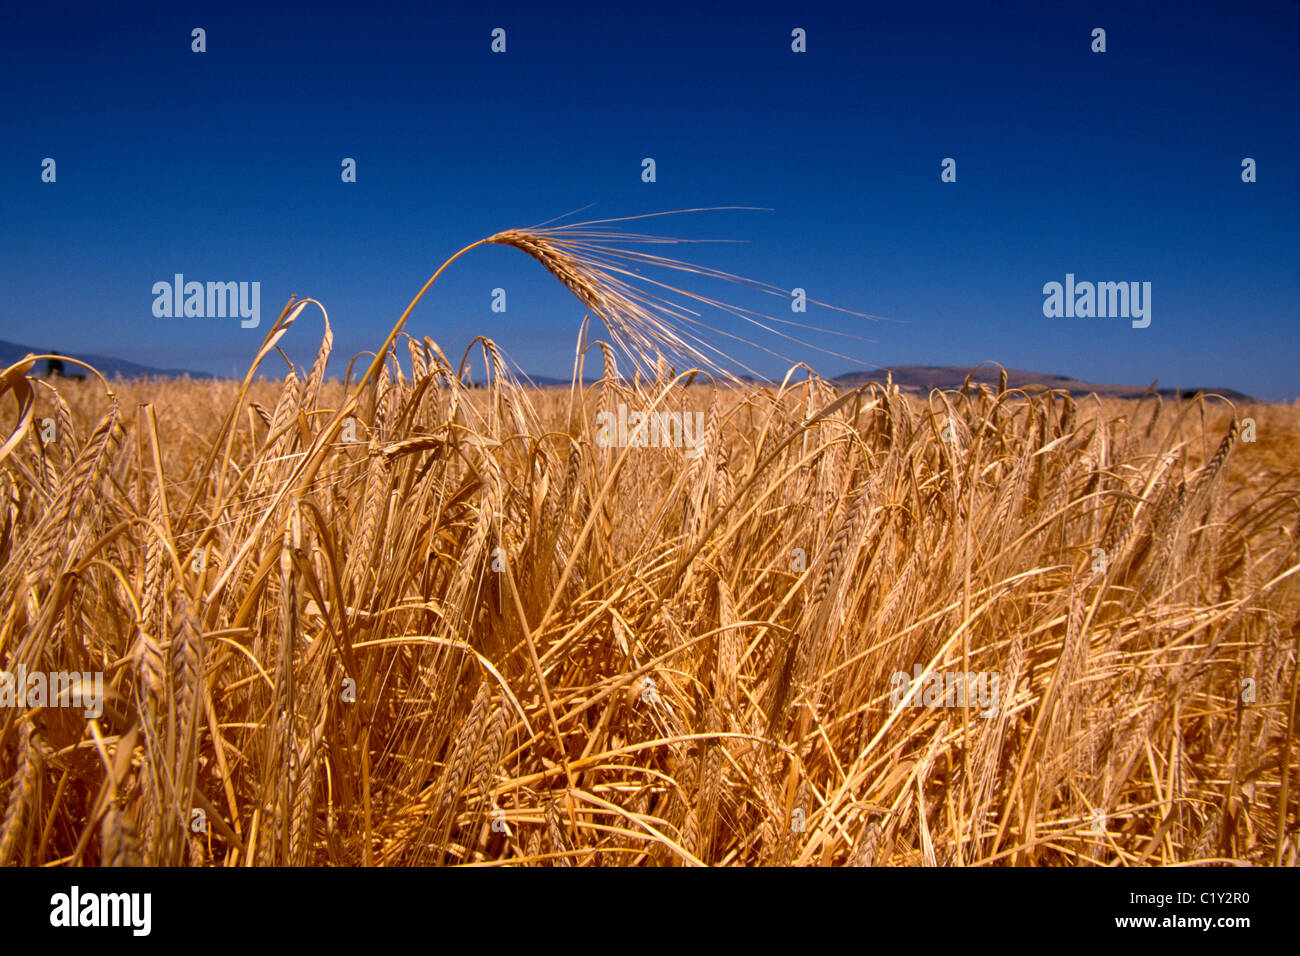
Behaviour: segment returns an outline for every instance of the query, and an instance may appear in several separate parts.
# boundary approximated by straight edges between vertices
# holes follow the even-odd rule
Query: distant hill
[[[85,353],[73,353],[63,348],[58,348],[65,358],[76,358],[94,367],[107,378],[120,377],[129,378],[150,377],[173,378],[187,376],[198,379],[208,379],[214,377],[208,373],[179,369],[161,369],[116,358]],[[29,354],[48,354],[52,348],[24,345],[0,340],[0,368],[7,367],[21,360]],[[69,375],[90,374],[84,369],[71,363],[65,363],[65,373]],[[43,375],[46,371],[45,361],[40,361],[34,371]]]
[[[905,391],[925,393],[933,389],[960,389],[970,371],[967,367],[906,365],[870,371],[848,373],[829,379],[833,383],[846,386],[857,386],[873,381],[883,383],[891,372],[894,383]],[[1122,399],[1137,399],[1147,392],[1150,386],[1101,384],[1083,381],[1059,374],[1007,369],[1007,388],[1039,388],[1068,390],[1073,394],[1086,394],[1094,392],[1103,397]],[[1204,391],[1221,395],[1235,402],[1248,403],[1258,401],[1253,397],[1230,388],[1155,388],[1162,397],[1172,398],[1181,393],[1185,397]],[[999,368],[985,365],[972,376],[972,382],[996,386],[999,380]]]
[[[845,373],[830,379],[832,383],[847,387],[855,387],[872,381],[883,383],[891,372],[895,384],[905,391],[924,394],[932,389],[959,389],[970,372],[969,368],[952,366],[901,365],[876,370]],[[1008,387],[1030,389],[1063,389],[1075,394],[1096,393],[1100,396],[1121,399],[1137,399],[1147,392],[1150,386],[1091,383],[1060,374],[1007,369]],[[190,370],[153,367],[111,357],[81,353],[75,357],[95,367],[107,377],[143,377],[212,379],[212,374]],[[1231,388],[1155,388],[1162,397],[1190,396],[1202,391],[1215,393],[1236,402],[1249,403],[1259,401],[1253,397]],[[29,354],[45,354],[50,350],[0,340],[0,368],[14,364]],[[536,375],[521,377],[539,387],[570,386],[570,379]],[[986,365],[973,375],[972,382],[997,386],[999,369]],[[740,376],[743,381],[759,384],[775,384],[750,376]],[[64,369],[69,376],[84,371],[69,363]],[[599,381],[598,376],[584,379],[586,386]],[[46,371],[43,361],[35,372],[43,375]],[[60,349],[67,358],[70,354]]]
[[[871,381],[883,383],[892,371],[893,382],[906,392],[924,394],[933,389],[960,389],[970,371],[970,367],[911,365],[902,365],[876,370],[846,373],[829,379],[831,383],[845,387],[856,387]],[[1007,369],[1008,387],[1030,390],[1061,389],[1082,395],[1094,392],[1103,397],[1122,399],[1139,399],[1153,386],[1092,383],[1060,374]],[[1157,388],[1153,390],[1164,398],[1189,397],[1201,391],[1218,394],[1237,403],[1253,403],[1259,400],[1232,388]],[[984,366],[972,376],[972,382],[996,386],[999,379],[999,368]],[[530,375],[532,383],[542,387],[569,386],[570,380]],[[775,385],[772,381],[746,376],[738,376],[742,382],[763,385]],[[600,378],[587,378],[583,384],[592,385]]]

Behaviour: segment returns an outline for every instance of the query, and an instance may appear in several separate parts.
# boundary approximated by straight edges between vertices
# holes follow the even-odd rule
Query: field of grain
[[[433,342],[395,333],[344,382],[325,379],[329,329],[313,367],[272,382],[46,382],[26,362],[3,372],[6,441],[0,449],[0,670],[103,672],[106,700],[97,719],[68,706],[0,707],[0,865],[1119,865],[1297,861],[1296,697],[1300,610],[1300,408],[1272,405],[1233,408],[1220,399],[1120,401],[981,386],[911,397],[890,386],[841,391],[802,370],[777,386],[674,373],[662,329],[616,320],[610,335],[647,365],[620,375],[615,347],[590,346],[598,384],[560,390],[521,387],[489,340],[474,347],[491,374],[471,388]],[[621,447],[597,441],[597,416],[620,406],[703,414],[698,447]],[[899,677],[932,673],[995,676],[996,699],[899,698]],[[529,251],[610,326],[610,291],[541,240]],[[286,308],[253,365],[268,374],[281,336],[311,334],[302,301]]]

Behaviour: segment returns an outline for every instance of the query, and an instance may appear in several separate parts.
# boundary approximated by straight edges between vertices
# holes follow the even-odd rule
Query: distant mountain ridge
[[[847,387],[855,387],[872,381],[883,383],[890,374],[895,384],[905,391],[923,393],[935,389],[959,389],[971,372],[970,368],[954,366],[899,365],[868,371],[849,372],[828,379],[831,383]],[[1152,386],[1092,383],[1060,374],[1006,369],[1008,388],[1038,388],[1062,389],[1078,394],[1096,393],[1103,397],[1126,399],[1141,398]],[[141,377],[210,379],[216,377],[209,373],[176,368],[158,368],[111,357],[84,353],[76,354],[60,349],[65,358],[74,357],[93,366],[107,377]],[[1232,388],[1160,388],[1153,390],[1163,397],[1171,398],[1178,394],[1189,396],[1201,391],[1218,394],[1235,402],[1249,403],[1259,401],[1253,397]],[[0,368],[14,364],[29,354],[48,354],[49,350],[0,340]],[[973,374],[970,381],[996,386],[1000,373],[998,367],[985,365]],[[571,379],[537,375],[520,375],[524,380],[541,387],[569,386]],[[85,371],[70,363],[65,370],[70,375]],[[772,384],[744,375],[742,380],[763,384]],[[43,364],[35,371],[43,375],[46,370]],[[584,384],[592,384],[599,379],[586,379]]]
[[[119,377],[130,378],[152,377],[167,378],[189,377],[199,379],[210,379],[215,377],[209,373],[180,369],[162,369],[107,356],[74,352],[65,348],[57,348],[64,359],[74,358],[94,367],[107,378]],[[0,340],[0,367],[7,367],[20,361],[29,354],[42,355],[49,354],[53,349],[26,345]],[[89,374],[85,369],[70,362],[65,362],[66,375]],[[40,361],[34,371],[40,374],[46,373],[45,361]]]
[[[1100,384],[1076,379],[1065,375],[1013,369],[1006,369],[1008,388],[1032,388],[1063,389],[1075,394],[1097,393],[1101,397],[1136,400],[1151,391],[1169,399],[1179,394],[1185,397],[1201,392],[1217,394],[1236,402],[1253,403],[1258,399],[1234,389],[1221,387],[1207,388],[1198,387],[1160,388],[1157,382],[1147,385]],[[955,389],[961,387],[970,374],[972,384],[980,383],[996,386],[1000,376],[999,367],[984,365],[972,375],[970,368],[946,366],[901,365],[869,371],[845,373],[828,380],[836,384],[853,387],[874,381],[883,383],[892,372],[893,383],[906,391],[927,392],[933,389]]]
[[[1123,399],[1139,399],[1150,391],[1168,399],[1180,395],[1188,397],[1200,392],[1217,394],[1238,403],[1257,403],[1259,399],[1232,388],[1170,387],[1160,388],[1157,382],[1147,385],[1106,384],[1089,382],[1060,374],[1007,369],[1007,387],[1014,389],[1061,389],[1083,395],[1096,392],[1100,397]],[[827,379],[832,384],[852,388],[871,382],[884,383],[892,373],[892,382],[906,392],[922,394],[934,389],[961,389],[969,374],[972,384],[998,385],[1000,373],[999,367],[985,365],[972,375],[969,367],[950,366],[900,365],[868,371],[849,372]],[[527,376],[528,380],[539,387],[568,386],[571,380],[539,376]],[[773,380],[759,379],[747,375],[739,377],[744,382],[758,384],[776,384]],[[599,378],[587,378],[583,384],[594,384]]]

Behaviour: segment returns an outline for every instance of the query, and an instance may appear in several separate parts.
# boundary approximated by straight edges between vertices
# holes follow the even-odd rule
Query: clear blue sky
[[[1300,5],[1292,0],[1217,2],[848,3],[392,4],[374,1],[332,9],[328,2],[265,11],[261,4],[6,5],[0,15],[0,339],[157,365],[242,373],[271,321],[290,294],[319,298],[330,312],[339,355],[376,347],[432,270],[460,246],[506,227],[531,225],[593,202],[583,219],[717,205],[770,206],[771,212],[722,212],[654,220],[642,227],[672,235],[748,240],[740,245],[680,247],[675,254],[899,322],[875,323],[811,309],[804,319],[871,338],[872,342],[816,341],[862,359],[858,365],[764,339],[826,375],[881,364],[1002,364],[1108,382],[1229,386],[1271,399],[1300,396]],[[417,309],[408,328],[458,356],[474,333],[490,334],[526,372],[566,375],[582,308],[535,264],[513,249],[487,247],[458,262]],[[152,286],[179,271],[189,279],[261,282],[262,328],[245,331],[235,319],[154,318]],[[1042,286],[1070,272],[1080,280],[1152,282],[1152,325],[1139,331],[1123,319],[1044,318]],[[308,314],[285,342],[295,361],[310,362],[320,323]],[[765,310],[789,309],[781,302],[717,284],[699,290]],[[764,374],[780,374],[786,363],[740,350]],[[507,29],[507,53],[489,52],[492,28]],[[357,158],[358,182],[340,182],[342,158]],[[508,312],[490,312],[492,288],[507,289]],[[1107,29],[1107,53],[1090,52],[1092,28]],[[957,183],[940,182],[942,158],[957,159]],[[191,28],[207,30],[207,53],[191,53]],[[808,53],[790,51],[792,28],[806,28]],[[641,158],[657,160],[657,183],[641,182]],[[41,183],[42,158],[56,158],[57,183]],[[1256,159],[1258,182],[1241,182],[1242,157]]]

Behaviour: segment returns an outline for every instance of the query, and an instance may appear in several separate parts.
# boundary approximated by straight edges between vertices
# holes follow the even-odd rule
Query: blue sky
[[[1300,4],[1291,1],[1130,3],[795,3],[455,5],[319,3],[264,12],[258,4],[5,6],[0,28],[0,340],[226,374],[245,370],[272,319],[290,295],[315,297],[327,307],[341,358],[378,346],[423,281],[456,249],[503,228],[531,225],[594,203],[580,218],[610,218],[699,206],[752,205],[772,211],[692,214],[632,225],[667,235],[746,240],[742,244],[683,246],[669,253],[898,321],[874,322],[815,309],[794,317],[783,302],[716,283],[692,286],[716,297],[872,339],[869,343],[817,336],[816,344],[855,356],[856,364],[760,335],[757,340],[828,375],[885,364],[1004,365],[1109,382],[1233,387],[1270,399],[1300,397],[1300,122]],[[526,372],[567,375],[582,306],[518,251],[487,246],[458,261],[417,308],[408,327],[457,358],[474,334],[491,335]],[[179,272],[196,281],[260,281],[262,327],[242,330],[237,319],[154,317],[152,285]],[[1077,280],[1152,282],[1151,327],[1136,330],[1123,318],[1044,318],[1044,283]],[[308,363],[319,340],[320,320],[308,312],[284,342],[294,360]],[[787,362],[741,347],[736,355],[764,374],[781,374]],[[507,29],[507,53],[490,52],[492,28]],[[342,158],[357,159],[357,183],[340,182]],[[191,53],[192,28],[207,30],[207,53]],[[790,51],[792,28],[807,30],[807,53]],[[1107,52],[1090,52],[1092,28],[1106,29]],[[42,158],[57,160],[57,182],[41,183]],[[1258,182],[1241,182],[1242,158],[1256,159]],[[957,182],[939,181],[944,157],[957,160]],[[507,312],[489,311],[495,287],[507,289]],[[642,158],[656,159],[657,182],[641,182]],[[733,319],[708,317],[726,330],[742,332]]]

